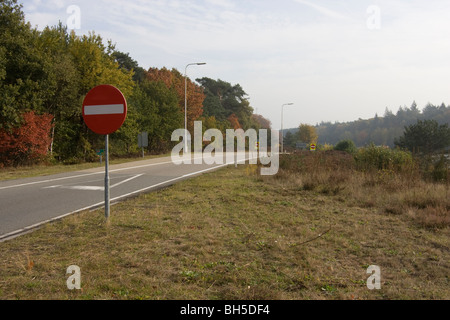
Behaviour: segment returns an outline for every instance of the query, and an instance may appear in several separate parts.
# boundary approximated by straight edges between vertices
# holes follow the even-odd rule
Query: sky
[[[152,67],[176,69],[193,80],[204,77],[241,85],[255,111],[271,121],[273,129],[298,127],[302,123],[314,125],[323,122],[345,122],[382,116],[387,108],[395,113],[399,107],[410,107],[414,100],[421,110],[428,103],[450,105],[450,1],[446,0],[135,0],[18,0],[22,4],[26,20],[41,31],[46,26],[56,25],[60,21],[80,35],[94,31],[106,41],[111,39],[117,50],[127,53],[145,69]],[[206,62],[201,66],[185,66],[197,62]]]

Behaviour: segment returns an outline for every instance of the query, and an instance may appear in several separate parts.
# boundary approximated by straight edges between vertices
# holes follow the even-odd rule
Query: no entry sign
[[[100,85],[90,90],[83,101],[82,114],[86,124],[94,133],[105,135],[105,217],[108,219],[110,215],[110,192],[109,163],[109,135],[119,129],[125,120],[127,113],[127,105],[126,100],[120,90],[113,86],[109,85]]]
[[[115,87],[110,85],[100,85],[90,90],[86,96],[83,102],[82,114],[85,122],[89,129],[98,134],[108,135],[114,132],[120,128],[125,120],[127,113],[127,105],[126,100],[121,91]]]

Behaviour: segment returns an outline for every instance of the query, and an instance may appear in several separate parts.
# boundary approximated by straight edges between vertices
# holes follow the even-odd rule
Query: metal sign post
[[[109,137],[108,133],[105,137],[105,188],[104,186],[105,192],[105,215],[106,219],[109,219],[110,215],[110,188],[109,167]]]
[[[143,132],[139,134],[138,135],[138,147],[141,148],[142,148],[142,156],[144,159],[145,154],[144,153],[144,148],[148,147],[148,132]]]
[[[96,154],[99,156],[100,160],[100,164],[102,164],[102,157],[104,153],[104,149],[101,149],[97,150]]]
[[[121,127],[125,120],[127,113],[127,105],[126,100],[120,90],[110,85],[100,85],[90,90],[83,101],[82,114],[86,125],[95,133],[105,135],[105,216],[108,222],[110,215],[110,188],[109,165],[109,134],[113,133]]]

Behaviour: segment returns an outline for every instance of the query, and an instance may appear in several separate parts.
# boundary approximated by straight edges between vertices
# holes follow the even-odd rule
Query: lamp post
[[[203,62],[201,63],[191,63],[186,65],[185,70],[185,118],[184,123],[185,133],[184,142],[185,140],[184,151],[185,153],[187,149],[187,134],[186,136],[187,128],[187,68],[192,65],[203,65],[207,64]]]
[[[281,110],[281,153],[285,152],[284,151],[284,147],[283,149],[284,144],[284,140],[283,127],[283,110],[284,106],[293,105],[293,103],[285,103],[287,104],[283,104]]]

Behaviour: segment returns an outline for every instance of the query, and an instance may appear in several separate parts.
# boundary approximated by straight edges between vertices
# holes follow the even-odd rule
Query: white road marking
[[[59,185],[57,186],[47,187],[42,189],[44,189],[55,188],[60,187],[64,189],[78,190],[89,191],[103,191],[105,190],[104,186],[65,186]],[[139,177],[143,175],[144,174],[138,174],[127,179],[110,186],[110,189],[130,181]]]
[[[66,177],[57,178],[45,180],[26,183],[21,184],[2,187],[0,187],[0,190],[9,189],[19,187],[32,185],[64,180],[71,179],[100,174],[104,173],[104,171],[99,171],[97,172],[84,174]],[[165,162],[153,163],[144,165],[129,167],[117,169],[109,170],[110,173],[115,172],[135,169],[153,166],[165,164],[173,164],[173,162],[171,161],[167,161]],[[246,159],[242,161],[250,160],[255,158],[257,157]],[[198,159],[204,157],[199,157],[197,158],[193,158],[192,160]],[[235,164],[235,162],[231,163],[229,164]]]
[[[32,185],[44,183],[49,183],[51,182],[64,180],[77,178],[104,173],[104,171],[101,171],[97,172],[66,177],[57,178],[53,179],[38,181],[26,183],[15,185],[0,187],[0,190],[9,189],[19,187]],[[153,166],[165,164],[173,164],[173,162],[171,161],[167,161],[165,162],[153,163],[144,165],[129,167],[117,169],[109,170],[110,173],[115,172],[135,169]],[[193,158],[193,160],[194,160],[199,158]]]
[[[102,201],[71,212],[70,213],[66,213],[48,220],[31,225],[18,230],[13,231],[4,235],[0,235],[0,242],[9,239],[16,237],[26,232],[30,231],[43,225],[47,223],[57,221],[61,219],[71,215],[77,213],[104,205],[105,201]],[[121,199],[144,192],[162,185],[186,178],[191,176],[223,167],[228,165],[235,164],[235,162],[227,163],[210,168],[198,171],[183,175],[179,177],[167,180],[145,188],[126,194],[110,199],[110,203]],[[244,159],[239,162],[245,161],[250,159]]]
[[[0,190],[13,188],[32,185],[51,182],[64,180],[77,178],[94,175],[99,174],[104,174],[104,171],[101,171],[97,172],[85,174],[84,174],[66,177],[52,179],[39,181],[32,182],[15,185],[0,187]],[[123,168],[119,169],[109,170],[110,173],[113,172],[128,170],[146,167],[172,163],[172,161],[168,161],[166,162],[155,163],[144,165],[131,167]]]
[[[139,177],[143,175],[144,174],[140,174],[136,175],[120,182],[115,184],[109,187],[112,188],[113,188],[117,186],[130,181]]]
[[[64,186],[61,188],[66,189],[76,190],[91,191],[103,191],[104,189],[104,187],[96,186],[72,186],[64,187]]]

